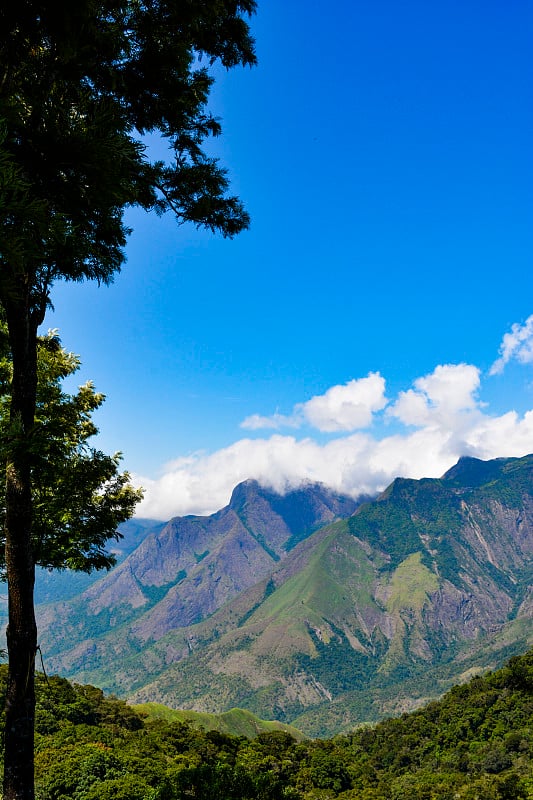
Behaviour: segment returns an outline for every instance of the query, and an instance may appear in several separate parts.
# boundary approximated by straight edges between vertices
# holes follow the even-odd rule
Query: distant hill
[[[54,609],[42,641],[56,652],[47,658],[54,668],[128,696],[135,702],[155,701],[177,708],[219,713],[239,706],[260,716],[292,723],[309,735],[328,735],[353,728],[356,724],[414,708],[478,671],[501,665],[505,659],[533,644],[533,456],[484,462],[466,457],[440,479],[395,480],[377,500],[363,504],[350,516],[319,528],[305,537],[294,533],[269,497],[253,482],[237,489],[228,508],[209,518],[187,518],[168,525],[158,537],[149,538],[114,572],[82,597],[87,613],[85,620],[76,602]],[[289,551],[288,542],[302,540]],[[141,573],[141,564],[153,565]]]
[[[235,708],[220,714],[211,714],[186,710],[175,710],[161,704],[151,702],[142,704],[132,705],[133,710],[144,719],[153,720],[161,719],[168,723],[186,723],[195,728],[207,731],[216,731],[223,734],[253,738],[264,732],[277,731],[284,731],[298,741],[304,738],[303,734],[297,729],[292,726],[276,721],[268,721],[262,720],[248,711],[241,709]]]
[[[91,573],[77,572],[69,570],[59,571],[50,571],[37,566],[34,595],[36,604],[60,603],[79,596],[91,586],[102,578],[102,572],[96,571]],[[120,524],[118,531],[121,535],[119,541],[111,541],[108,548],[114,553],[119,564],[140,545],[143,539],[151,533],[155,533],[163,527],[165,523],[149,519],[135,518]],[[7,587],[5,583],[0,588],[0,644],[5,642],[5,628],[7,624]]]

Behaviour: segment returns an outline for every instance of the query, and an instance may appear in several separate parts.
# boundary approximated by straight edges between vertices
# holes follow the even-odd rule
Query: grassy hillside
[[[285,731],[297,740],[305,738],[297,728],[275,721],[265,721],[243,709],[235,708],[221,714],[211,714],[185,710],[171,709],[159,703],[145,703],[131,706],[135,712],[145,719],[152,720],[161,719],[168,723],[186,723],[195,728],[207,731],[216,731],[223,734],[253,738],[262,732],[277,731]]]

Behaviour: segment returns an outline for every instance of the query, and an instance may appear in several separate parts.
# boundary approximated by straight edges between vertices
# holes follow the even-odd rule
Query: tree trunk
[[[13,365],[13,377],[10,421],[11,426],[8,461],[6,467],[6,501],[5,538],[9,612],[7,638],[9,661],[6,706],[4,772],[4,800],[34,800],[34,728],[35,706],[34,671],[37,637],[33,597],[35,570],[31,538],[32,523],[31,438],[35,412],[37,375],[36,360],[36,328],[32,323],[28,302],[19,302],[6,306]]]

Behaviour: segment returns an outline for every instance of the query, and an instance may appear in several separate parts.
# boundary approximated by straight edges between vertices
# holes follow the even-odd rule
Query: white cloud
[[[306,423],[322,432],[354,431],[371,425],[374,413],[383,409],[387,402],[385,395],[385,379],[378,373],[370,373],[367,377],[351,380],[345,384],[333,386],[322,395],[313,396],[309,401],[295,405],[291,415],[284,415],[277,413],[269,417],[256,414],[249,416],[241,423],[241,427],[248,430],[269,429],[279,429],[285,427],[299,428]]]
[[[372,423],[373,414],[383,409],[387,402],[385,396],[385,379],[378,373],[370,373],[367,377],[356,380],[352,380],[345,384],[331,387],[325,394],[313,397],[301,407],[303,415],[308,422],[319,431],[326,432],[351,431],[367,427]]]
[[[296,414],[292,416],[288,416],[277,413],[269,417],[256,414],[250,415],[241,423],[241,427],[248,430],[271,429],[279,429],[285,427],[297,428],[301,426],[302,422],[301,417]]]
[[[490,375],[500,374],[510,360],[514,359],[521,363],[533,363],[533,315],[531,315],[523,325],[516,323],[512,324],[511,332],[505,334],[499,349],[500,356],[492,365],[489,372]]]
[[[309,437],[301,439],[276,433],[268,438],[244,438],[211,454],[196,453],[167,465],[163,475],[156,480],[136,476],[136,481],[146,487],[146,496],[137,513],[142,516],[166,519],[176,515],[212,513],[226,505],[236,484],[251,477],[281,492],[309,481],[320,481],[336,490],[356,495],[380,491],[397,476],[416,478],[440,476],[464,454],[486,459],[502,456],[520,456],[533,451],[533,410],[520,417],[515,411],[492,417],[476,397],[481,382],[478,367],[466,364],[437,366],[433,372],[414,381],[412,388],[401,393],[385,412],[385,381],[377,373],[329,390],[323,395],[299,406],[300,413],[321,431],[350,431],[321,444]],[[401,430],[385,436],[366,432],[352,432],[355,427],[369,422],[379,411],[384,419],[394,418]]]
[[[477,367],[463,363],[458,365],[445,365],[437,366],[432,374],[417,379],[414,383],[414,388],[400,393],[396,402],[387,412],[407,425],[423,426],[436,425],[440,426],[457,422],[459,415],[477,410],[479,405],[475,396],[480,384],[480,372]]]

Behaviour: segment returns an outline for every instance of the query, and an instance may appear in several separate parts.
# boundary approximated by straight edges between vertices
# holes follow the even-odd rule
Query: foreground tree
[[[226,67],[255,63],[253,44],[244,16],[255,11],[255,0],[71,0],[22,0],[0,4],[0,303],[5,311],[13,366],[9,429],[3,434],[6,463],[5,516],[5,556],[9,601],[8,645],[9,669],[6,705],[4,799],[33,798],[34,663],[37,640],[33,603],[35,560],[33,529],[36,522],[32,484],[36,461],[37,332],[49,304],[51,287],[57,279],[109,283],[121,265],[127,233],[122,214],[128,205],[159,212],[171,210],[179,223],[188,221],[231,237],[248,226],[248,217],[238,199],[227,195],[228,183],[224,169],[204,152],[204,140],[221,132],[219,124],[205,108],[213,79],[204,65],[218,61]],[[169,146],[168,160],[152,160],[142,142],[145,134],[158,134]]]

